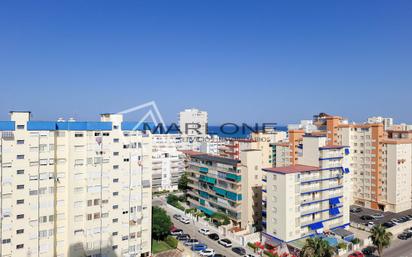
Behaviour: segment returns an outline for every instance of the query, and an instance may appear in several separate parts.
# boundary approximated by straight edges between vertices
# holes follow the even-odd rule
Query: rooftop
[[[319,167],[305,165],[301,165],[297,164],[299,165],[294,165],[282,167],[266,168],[263,169],[263,171],[268,172],[283,174],[287,174],[298,173],[313,171],[318,171],[319,169]]]
[[[195,151],[190,151],[182,150],[181,152],[197,159],[201,159],[202,160],[216,162],[230,165],[235,166],[239,163],[240,163],[240,160],[233,159],[229,158],[221,157],[222,156],[213,155]]]

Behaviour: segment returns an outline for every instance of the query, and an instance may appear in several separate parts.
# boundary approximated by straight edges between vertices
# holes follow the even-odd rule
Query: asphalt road
[[[412,239],[404,240],[400,240],[396,238],[397,239],[394,238],[392,243],[390,247],[384,250],[384,257],[412,257]]]
[[[241,257],[230,249],[232,248],[227,248],[217,243],[217,241],[212,240],[208,237],[203,235],[198,232],[199,227],[196,227],[193,223],[185,224],[173,218],[172,217],[172,221],[175,227],[183,230],[185,233],[190,235],[192,239],[198,239],[202,243],[206,244],[210,248],[214,249],[216,253],[222,254],[228,257]],[[168,209],[164,199],[165,198],[159,197],[154,199],[153,200],[153,205],[160,206],[165,209],[170,217],[178,213],[174,213],[169,207]],[[239,247],[241,246],[236,244],[232,241],[233,247]],[[252,253],[244,247],[247,251],[247,253]],[[193,256],[199,256],[193,252]],[[224,238],[220,235],[219,236],[220,238]]]

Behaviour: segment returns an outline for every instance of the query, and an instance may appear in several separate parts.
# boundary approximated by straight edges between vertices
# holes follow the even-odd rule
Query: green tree
[[[328,242],[318,237],[314,237],[316,238],[308,238],[301,252],[301,257],[331,257],[335,255],[334,249],[330,246]]]
[[[189,181],[186,173],[184,173],[180,178],[178,182],[178,189],[184,191],[186,191],[188,188],[188,181]]]
[[[391,242],[392,234],[392,233],[386,231],[386,230],[383,226],[379,225],[378,226],[374,226],[371,231],[370,230],[371,234],[369,237],[376,248],[377,251],[379,256],[383,256],[383,249],[389,247]]]
[[[173,225],[170,216],[167,215],[166,211],[159,207],[153,207],[152,210],[152,233],[153,237],[157,240],[161,240],[165,238],[169,233]]]

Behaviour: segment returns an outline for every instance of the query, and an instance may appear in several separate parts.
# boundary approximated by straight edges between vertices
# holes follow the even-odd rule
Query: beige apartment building
[[[1,241],[0,256],[42,256],[149,256],[151,252],[151,170],[152,162],[151,135],[135,130],[136,123],[123,122],[121,115],[103,114],[100,122],[78,122],[73,120],[52,122],[32,121],[30,112],[11,112],[11,121],[0,121],[1,143],[1,195],[0,200],[1,224],[0,231]]]
[[[187,192],[190,205],[205,213],[206,215],[211,216],[215,213],[222,213],[228,216],[231,220],[233,226],[252,232],[256,230],[261,223],[262,184],[261,157],[261,153],[259,149],[245,149],[240,152],[240,159],[229,158],[193,151],[183,151],[187,157],[187,172],[189,181],[188,185],[189,189]]]

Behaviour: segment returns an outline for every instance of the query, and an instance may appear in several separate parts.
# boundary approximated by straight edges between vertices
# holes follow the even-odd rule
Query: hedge
[[[175,249],[176,247],[177,249],[178,242],[179,241],[175,238],[171,236],[167,236],[165,240],[166,243],[171,247]]]

